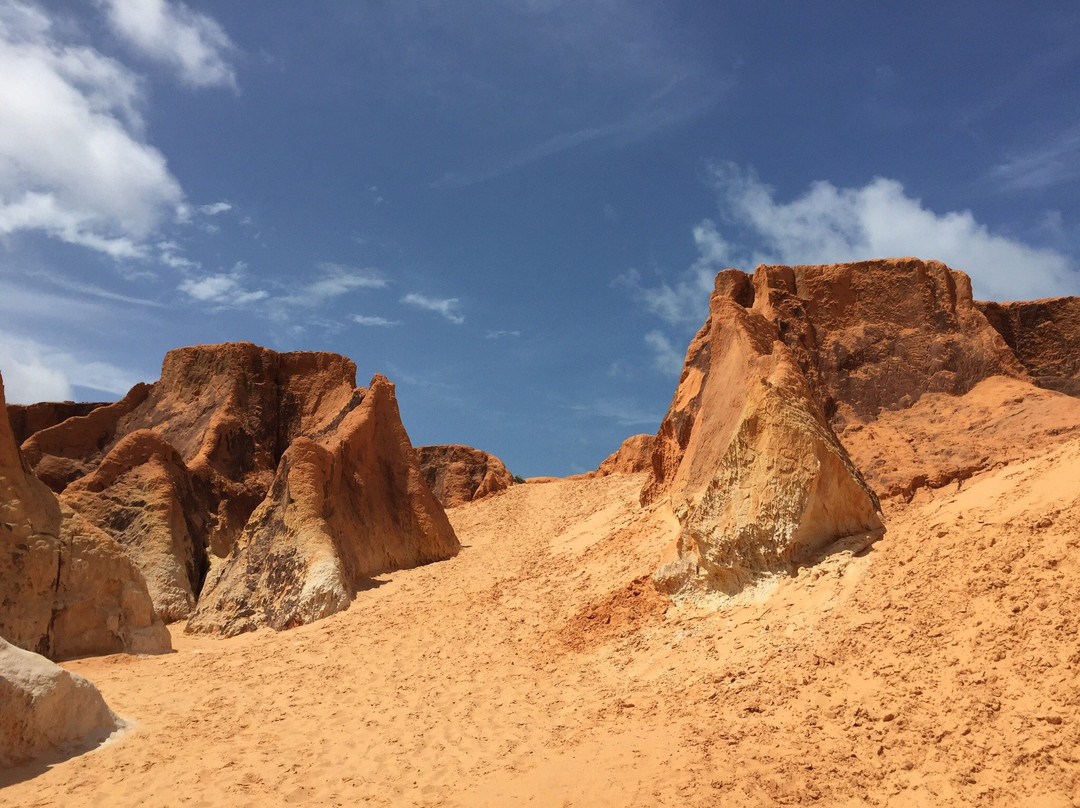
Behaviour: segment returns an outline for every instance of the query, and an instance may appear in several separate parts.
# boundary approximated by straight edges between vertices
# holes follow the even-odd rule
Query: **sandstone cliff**
[[[421,471],[428,486],[442,505],[447,508],[478,500],[514,485],[514,479],[500,459],[486,452],[464,445],[432,445],[416,447]]]
[[[748,277],[731,269],[718,275],[707,321],[688,349],[686,364],[668,414],[662,422],[653,451],[653,472],[641,498],[647,503],[666,497],[680,524],[676,560],[662,568],[656,575],[657,586],[670,593],[704,588],[733,594],[762,573],[791,571],[843,538],[866,545],[883,531],[878,502],[830,428],[808,382],[774,323],[750,304]]]
[[[8,414],[16,444],[20,445],[33,434],[58,424],[70,418],[86,416],[95,409],[107,405],[107,402],[65,402],[43,402],[27,405],[7,404]]]
[[[447,558],[460,547],[443,510],[423,480],[416,457],[400,419],[393,384],[376,375],[367,390],[358,390],[355,402],[332,431],[316,439],[296,437],[282,457],[269,494],[253,514],[230,557],[211,573],[187,630],[194,632],[232,635],[266,625],[279,630],[319,619],[346,608],[372,574]]]
[[[391,383],[377,376],[369,391],[355,388],[355,365],[345,357],[327,353],[278,353],[245,342],[177,349],[166,355],[158,383],[136,386],[123,400],[36,432],[22,446],[33,467],[87,523],[117,539],[147,579],[157,612],[170,621],[194,615],[192,630],[234,633],[261,625],[283,628],[316,619],[346,607],[365,577],[376,572],[448,557],[459,547],[442,510],[422,480],[415,455],[401,422]],[[494,490],[502,483],[494,462],[476,488]],[[213,556],[223,560],[206,578]]]
[[[122,652],[159,653],[172,647],[167,630],[154,612],[144,580],[120,547],[108,536],[67,509],[63,510],[51,491],[26,470],[11,432],[0,378],[0,600],[0,635],[18,646],[55,659],[90,654]]]
[[[606,458],[595,471],[586,476],[601,477],[613,474],[634,474],[649,470],[652,462],[652,456],[655,446],[655,435],[640,434],[631,436],[623,441],[618,450]]]

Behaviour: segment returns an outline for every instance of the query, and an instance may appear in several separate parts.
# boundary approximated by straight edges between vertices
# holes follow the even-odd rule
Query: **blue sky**
[[[280,350],[332,350],[356,360],[361,384],[378,371],[397,383],[403,417],[414,443],[465,442],[496,453],[519,475],[566,474],[593,468],[629,434],[655,431],[671,397],[686,344],[705,316],[712,276],[727,265],[750,270],[759,262],[814,263],[899,255],[939,259],[972,275],[977,297],[1004,300],[1080,294],[1080,10],[1076,3],[769,3],[511,0],[221,3],[124,0],[36,3],[0,0],[0,364],[10,401],[117,398],[135,381],[156,379],[165,351],[184,345],[246,339]]]

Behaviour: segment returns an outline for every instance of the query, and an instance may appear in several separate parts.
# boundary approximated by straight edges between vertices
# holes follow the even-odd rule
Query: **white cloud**
[[[991,232],[967,210],[939,214],[925,207],[919,199],[908,196],[899,181],[877,177],[861,188],[838,188],[827,181],[814,182],[802,196],[786,203],[776,201],[773,189],[759,181],[753,172],[745,172],[730,163],[713,166],[712,176],[726,214],[750,233],[761,249],[741,251],[755,262],[798,264],[832,263],[876,258],[910,256],[938,260],[971,275],[977,296],[1002,301],[1076,293],[1080,277],[1070,259],[1056,250],[1036,247]]]
[[[413,306],[438,313],[451,322],[459,325],[464,323],[465,319],[457,310],[460,301],[456,298],[442,299],[431,298],[419,293],[409,293],[401,299],[401,303]]]
[[[205,215],[214,216],[231,210],[233,206],[229,203],[224,201],[215,203],[198,206],[197,209]]]
[[[680,376],[684,362],[684,356],[668,337],[660,331],[651,331],[644,336],[644,340],[654,352],[653,363],[654,368],[667,375]]]
[[[705,220],[693,228],[693,237],[699,253],[698,258],[673,286],[664,281],[655,287],[642,286],[640,272],[632,270],[620,279],[642,303],[646,309],[672,325],[699,325],[707,312],[709,296],[712,290],[716,273],[721,269],[731,266],[734,259],[734,249],[720,234],[711,220]]]
[[[127,392],[138,380],[136,373],[106,362],[95,361],[31,340],[0,331],[0,373],[3,377],[7,402],[12,403],[34,403],[40,401],[70,400],[74,397],[73,386],[77,385],[120,396]]]
[[[32,230],[121,259],[144,258],[149,254],[142,241],[182,203],[182,188],[168,170],[164,156],[144,140],[140,110],[143,100],[143,82],[121,64],[88,47],[64,45],[54,39],[49,19],[34,6],[9,0],[0,3],[0,153],[0,235]]]
[[[384,327],[390,327],[399,325],[400,321],[390,320],[380,316],[358,315],[353,315],[352,320],[361,326]]]
[[[183,3],[166,0],[99,0],[105,9],[109,23],[115,33],[144,55],[175,68],[183,82],[196,87],[223,86],[236,88],[235,72],[228,60],[236,48],[220,24],[207,15],[194,11]]]
[[[280,298],[280,302],[288,306],[316,307],[322,305],[332,299],[358,289],[370,289],[385,288],[388,284],[386,278],[373,269],[359,269],[334,263],[323,263],[318,266],[324,274],[318,280],[302,286]]]
[[[197,301],[211,304],[216,307],[239,307],[266,299],[270,294],[264,290],[249,290],[244,287],[241,271],[243,265],[239,265],[233,272],[206,276],[200,279],[186,279],[179,284],[178,289]]]
[[[520,337],[522,333],[518,330],[488,330],[485,335],[485,339],[500,339],[510,337]]]

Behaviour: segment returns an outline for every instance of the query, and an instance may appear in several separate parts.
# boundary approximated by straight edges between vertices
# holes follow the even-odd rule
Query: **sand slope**
[[[1035,455],[941,489],[887,503],[888,534],[858,558],[841,551],[813,568],[725,600],[670,606],[639,578],[658,568],[678,528],[663,509],[642,512],[636,502],[644,474],[519,486],[449,514],[463,546],[457,558],[380,577],[345,613],[280,634],[264,630],[228,640],[184,636],[181,623],[172,627],[176,654],[158,657],[109,656],[64,665],[94,681],[115,711],[137,725],[119,742],[45,770],[24,767],[0,773],[1,806],[508,805],[567,806],[624,805],[1075,805],[1079,804],[1080,604],[1075,596],[1080,537],[1080,439],[1072,438]]]

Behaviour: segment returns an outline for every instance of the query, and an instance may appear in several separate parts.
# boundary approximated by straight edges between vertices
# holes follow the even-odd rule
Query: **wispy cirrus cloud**
[[[183,3],[175,0],[98,0],[114,33],[141,54],[171,67],[185,83],[195,87],[236,87],[235,71],[230,61],[237,49],[221,25],[208,15],[194,11]]]
[[[359,268],[333,263],[320,263],[318,267],[322,275],[314,281],[300,285],[278,298],[279,302],[287,306],[318,307],[333,299],[359,289],[382,289],[388,285],[388,279],[381,273],[371,268]]]
[[[990,180],[1009,190],[1035,191],[1074,182],[1080,178],[1080,125],[1075,125],[1054,137],[1030,149],[1012,154],[991,169],[989,174]]]
[[[199,278],[189,278],[181,281],[177,288],[194,301],[216,308],[239,308],[263,301],[270,297],[270,293],[264,289],[252,289],[247,286],[244,270],[247,266],[239,262],[230,272],[206,275]]]
[[[353,315],[352,320],[359,325],[369,327],[393,327],[401,324],[400,321],[388,319],[380,316],[364,315]]]
[[[400,302],[407,305],[434,312],[439,314],[452,323],[459,325],[465,323],[465,317],[458,311],[459,305],[459,299],[455,298],[440,299],[430,297],[420,293],[410,293],[401,298]]]

